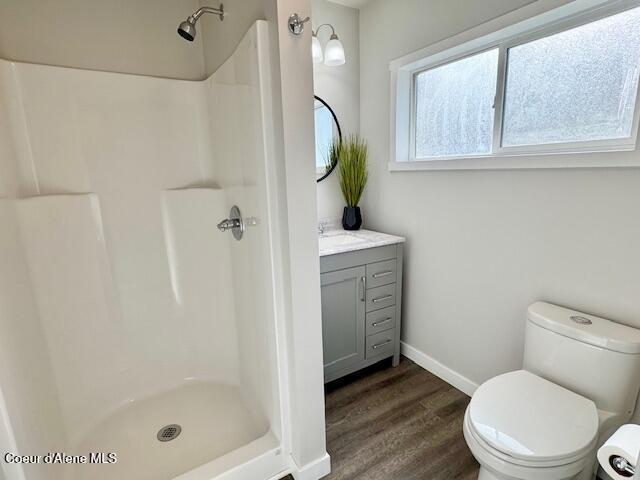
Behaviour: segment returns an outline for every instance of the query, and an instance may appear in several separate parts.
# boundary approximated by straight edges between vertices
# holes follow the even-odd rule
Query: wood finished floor
[[[326,480],[477,480],[478,465],[468,449],[462,434],[462,420],[470,398],[402,356],[400,365],[393,369],[387,361],[326,385],[327,450],[331,457],[332,471]],[[285,480],[294,480],[289,476]]]

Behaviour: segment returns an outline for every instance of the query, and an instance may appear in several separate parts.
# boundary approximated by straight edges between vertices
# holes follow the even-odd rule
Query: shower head
[[[223,21],[225,16],[223,4],[220,4],[219,8],[209,7],[202,7],[188,17],[185,21],[181,22],[177,30],[178,34],[187,41],[193,41],[197,33],[195,25],[201,16],[206,13],[218,15],[221,21]]]
[[[183,38],[188,41],[193,41],[196,35],[196,31],[195,22],[190,21],[191,17],[188,18],[188,19],[180,23],[177,31],[179,35]]]

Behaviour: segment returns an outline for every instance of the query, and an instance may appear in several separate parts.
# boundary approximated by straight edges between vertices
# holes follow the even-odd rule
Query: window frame
[[[632,153],[638,150],[640,118],[640,81],[638,82],[631,137],[623,139],[612,139],[516,146],[502,146],[508,52],[510,48],[557,34],[640,6],[640,0],[579,0],[570,4],[481,35],[477,34],[476,30],[490,29],[492,24],[501,21],[508,22],[509,13],[505,16],[440,43],[391,62],[390,69],[392,76],[391,109],[392,137],[390,170],[509,168],[550,168],[640,166],[640,158]],[[419,74],[493,49],[498,49],[498,60],[493,125],[492,152],[487,154],[431,157],[416,157],[416,79]],[[470,37],[468,41],[462,41],[462,37]],[[603,154],[610,158],[603,160]]]

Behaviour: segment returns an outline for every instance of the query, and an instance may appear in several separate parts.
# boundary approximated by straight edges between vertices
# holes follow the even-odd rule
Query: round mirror
[[[342,141],[342,132],[337,117],[331,107],[320,97],[314,95],[314,111],[316,148],[315,153],[316,171],[317,183],[328,177],[333,171],[337,164],[337,158],[331,154],[331,147],[335,139]]]

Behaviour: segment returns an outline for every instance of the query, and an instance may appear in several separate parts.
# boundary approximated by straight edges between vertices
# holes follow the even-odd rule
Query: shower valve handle
[[[231,230],[235,239],[238,240],[242,239],[243,234],[245,229],[245,225],[240,211],[238,207],[234,205],[231,209],[229,214],[229,218],[225,219],[216,225],[220,231],[225,232]]]
[[[220,231],[224,232],[228,230],[232,230],[234,228],[240,228],[241,226],[241,221],[238,219],[226,219],[219,223],[218,223],[217,227]]]

